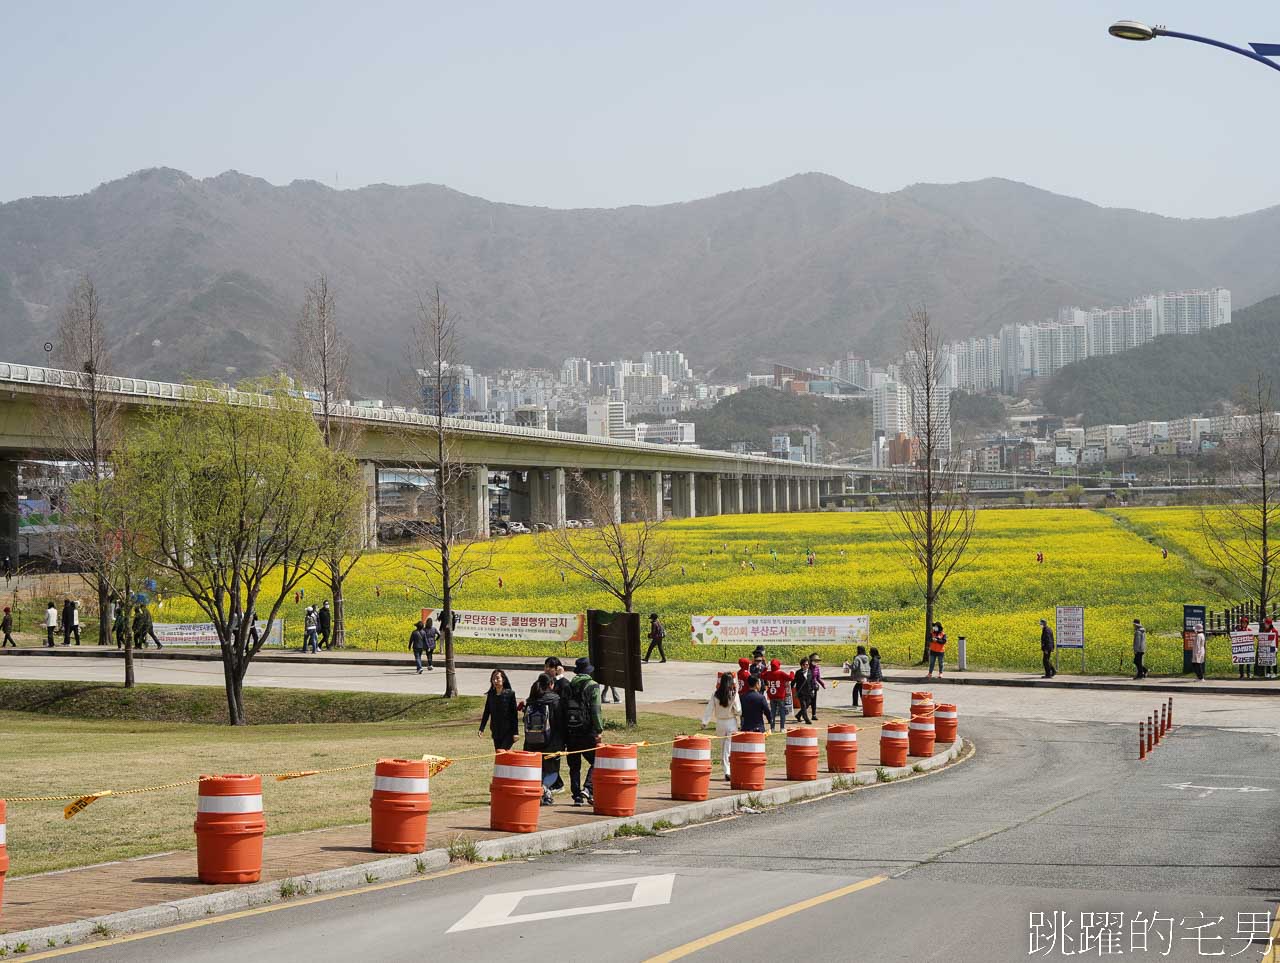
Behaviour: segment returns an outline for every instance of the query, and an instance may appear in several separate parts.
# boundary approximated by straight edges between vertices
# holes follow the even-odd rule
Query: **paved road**
[[[1280,890],[1280,782],[1276,733],[1205,727],[1181,727],[1145,763],[1135,760],[1128,727],[1005,719],[990,713],[964,727],[980,748],[972,760],[932,776],[647,838],[615,840],[599,847],[280,908],[74,955],[86,961],[210,961],[240,958],[281,959],[636,960],[679,958],[761,960],[945,960],[951,963],[1063,958],[1081,951],[1081,914],[1108,913],[1113,946],[1129,960],[1195,960],[1219,951],[1238,960],[1260,959],[1267,937],[1237,939],[1243,913],[1246,925],[1267,931]],[[1032,933],[1030,914],[1043,914],[1044,925]]]
[[[1040,719],[1063,723],[1104,722],[1128,726],[1136,743],[1136,723],[1169,696],[1125,690],[1074,690],[934,684],[911,685],[890,683],[886,687],[890,712],[903,712],[912,688],[931,688],[937,701],[955,701],[966,718]],[[439,692],[443,687],[443,670],[418,675],[409,667],[262,663],[252,666],[247,680],[250,686],[408,693]],[[1280,719],[1274,698],[1255,696],[1222,696],[1192,691],[1174,696],[1176,716],[1181,723],[1280,732]],[[719,663],[670,663],[645,665],[645,691],[638,696],[641,704],[668,703],[677,700],[707,700]],[[0,659],[0,678],[118,681],[122,669],[116,661],[36,656]],[[220,662],[138,660],[135,669],[138,682],[223,686]],[[465,693],[482,694],[488,684],[488,669],[463,669],[458,672],[460,689]],[[851,689],[843,683],[822,695],[822,704],[832,708],[848,706]],[[509,674],[518,692],[527,691],[535,676],[535,672],[513,672]]]

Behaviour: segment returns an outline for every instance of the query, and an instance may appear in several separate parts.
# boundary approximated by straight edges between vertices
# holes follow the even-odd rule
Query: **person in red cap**
[[[771,729],[784,732],[791,696],[790,689],[793,673],[781,669],[781,660],[773,659],[770,664],[770,669],[763,674],[766,696],[770,704],[771,716]]]

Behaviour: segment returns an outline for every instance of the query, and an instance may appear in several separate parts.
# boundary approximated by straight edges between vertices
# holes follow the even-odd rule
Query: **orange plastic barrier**
[[[787,779],[795,781],[808,781],[817,779],[819,754],[817,729],[813,727],[798,727],[787,731],[785,753]]]
[[[766,757],[765,734],[757,732],[738,732],[731,736],[730,786],[736,790],[763,790],[765,783],[767,758]]]
[[[371,803],[371,846],[374,851],[389,853],[417,853],[425,851],[428,819],[431,807],[428,763],[423,760],[381,759],[376,762]]]
[[[593,781],[593,810],[596,815],[630,816],[635,814],[638,783],[637,750],[636,745],[620,745],[606,744],[596,748]]]
[[[3,908],[3,889],[4,879],[9,866],[9,859],[7,855],[6,834],[6,801],[0,798],[0,913]]]
[[[909,730],[907,722],[893,721],[885,724],[881,730],[880,749],[880,761],[883,766],[890,767],[900,767],[906,764],[908,753]]]
[[[932,715],[934,708],[932,693],[927,691],[916,691],[911,694],[910,716],[917,716]]]
[[[957,740],[958,722],[958,714],[956,705],[952,704],[941,703],[936,706],[934,714],[935,728],[937,742],[953,743]]]
[[[827,767],[829,772],[846,773],[856,772],[858,746],[857,741],[857,726],[852,724],[830,724],[828,728],[826,745]]]
[[[509,750],[497,753],[490,789],[490,827],[494,830],[522,833],[536,832],[542,795],[542,758],[540,753]]]
[[[935,725],[932,716],[914,716],[909,725],[909,755],[917,757],[929,757],[934,754],[935,744]]]
[[[674,800],[701,801],[708,798],[711,772],[711,741],[707,736],[680,736],[674,743],[670,765],[671,777],[671,795]]]
[[[883,684],[878,682],[869,682],[864,684],[862,696],[864,717],[869,718],[883,715],[884,697]]]
[[[202,776],[198,786],[198,806],[194,828],[197,844],[197,874],[202,883],[251,883],[260,880],[266,820],[263,810],[261,775],[232,774],[213,776]]]

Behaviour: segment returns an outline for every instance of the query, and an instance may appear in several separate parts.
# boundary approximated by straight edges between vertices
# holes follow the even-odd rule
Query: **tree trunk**
[[[343,596],[345,577],[340,566],[340,557],[335,565],[331,558],[329,567],[330,577],[330,587],[333,600],[333,615],[332,632],[329,644],[331,648],[343,648],[345,644],[345,605]]]
[[[134,662],[131,633],[126,630],[124,645],[124,684],[125,688],[132,688],[135,684]]]
[[[229,724],[235,726],[245,725],[242,697],[242,676],[233,664],[235,657],[224,650],[223,657],[224,679],[228,708]]]
[[[111,642],[111,620],[110,616],[111,602],[110,590],[105,580],[100,575],[97,579],[97,589],[99,620],[98,644],[102,646],[109,646]]]
[[[446,624],[441,633],[444,641],[445,657],[445,675],[446,683],[444,695],[446,699],[457,697],[458,691],[455,662],[454,641],[452,622],[452,611],[449,606],[442,610]]]

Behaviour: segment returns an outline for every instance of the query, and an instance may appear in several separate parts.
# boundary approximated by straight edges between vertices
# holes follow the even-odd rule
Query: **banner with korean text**
[[[580,613],[566,614],[498,612],[466,610],[454,610],[455,621],[454,634],[459,637],[483,639],[570,643],[585,641],[585,615]],[[423,620],[438,618],[439,610],[426,608],[421,610]]]
[[[691,635],[694,645],[739,645],[780,644],[810,646],[833,645],[851,646],[868,643],[870,620],[868,615],[838,616],[695,616],[691,617]]]
[[[220,645],[214,625],[209,623],[161,624],[157,623],[152,626],[156,637],[164,646],[187,647],[216,647]],[[272,624],[270,633],[263,645],[278,646],[283,644],[283,620],[276,619]],[[265,633],[267,626],[265,621],[259,620],[256,626],[259,634]]]

